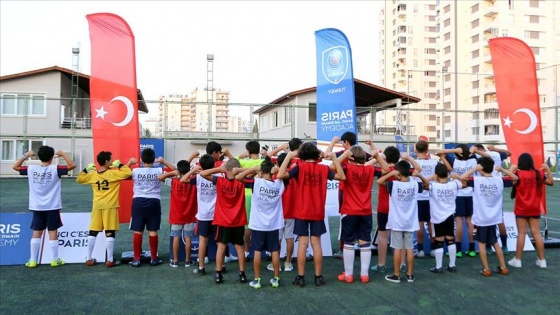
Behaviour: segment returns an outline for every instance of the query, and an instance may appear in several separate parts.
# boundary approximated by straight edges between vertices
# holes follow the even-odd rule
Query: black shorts
[[[322,234],[326,233],[326,228],[324,220],[307,220],[295,219],[294,224],[294,234],[299,237],[312,236],[316,236],[320,237]]]
[[[419,200],[417,201],[418,209],[418,221],[421,222],[430,222],[430,207],[429,200]]]
[[[454,230],[455,224],[453,215],[451,215],[442,222],[437,224],[433,224],[434,234],[435,232],[435,237],[450,236],[454,236]]]
[[[237,227],[230,227],[216,226],[215,242],[225,244],[231,243],[235,245],[244,245],[244,239],[245,226]],[[278,243],[278,236],[276,240]]]
[[[159,199],[155,198],[148,198],[136,197],[138,198],[133,198],[131,216],[131,220],[129,229],[135,231],[142,232],[145,228],[149,231],[158,231],[161,227],[161,203]]]
[[[33,231],[42,231],[46,229],[50,231],[54,231],[58,229],[63,226],[63,224],[60,215],[60,209],[56,210],[41,211],[31,210],[33,214],[32,221],[30,227]]]
[[[387,231],[386,227],[388,220],[388,214],[384,213],[381,213],[377,212],[377,219],[378,231]]]
[[[215,235],[216,229],[216,228],[212,223],[212,221],[198,221],[195,233],[199,236],[207,237]]]
[[[492,226],[477,227],[477,233],[476,238],[478,242],[492,245],[497,242],[496,231],[496,225],[492,225]]]
[[[340,240],[346,243],[352,243],[358,240],[366,241],[367,242],[371,242],[372,222],[372,215],[341,215],[341,231]]]
[[[459,196],[457,197],[456,198],[456,210],[455,215],[461,217],[472,217],[473,213],[473,197],[471,196]]]
[[[540,220],[541,218],[541,216],[540,215],[536,216],[526,216],[516,215],[516,220],[517,218],[522,219],[528,220],[531,219],[536,219]]]
[[[261,231],[251,230],[251,245],[254,250],[262,252],[263,251],[275,252],[279,251],[280,247],[279,238],[279,230],[267,231]]]

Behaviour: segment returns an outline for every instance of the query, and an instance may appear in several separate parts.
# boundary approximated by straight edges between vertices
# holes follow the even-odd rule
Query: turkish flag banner
[[[537,78],[535,60],[531,48],[519,39],[508,37],[489,39],[490,50],[495,81],[497,98],[502,127],[507,147],[512,154],[510,158],[512,164],[516,164],[520,154],[527,152],[532,156],[537,170],[544,162],[544,151]],[[542,211],[546,213],[545,198],[543,193],[543,206]]]
[[[90,104],[92,121],[93,147],[95,156],[101,151],[111,151],[114,160],[119,159],[124,165],[130,158],[138,156],[139,149],[139,136],[138,107],[135,60],[135,41],[133,33],[125,20],[118,16],[110,13],[87,14],[90,32],[91,48]],[[119,202],[119,219],[120,223],[130,222],[132,199],[132,181],[126,180],[121,183]]]

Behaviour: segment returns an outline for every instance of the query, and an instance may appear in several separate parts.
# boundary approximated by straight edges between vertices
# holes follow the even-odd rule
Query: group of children
[[[267,268],[275,273],[270,280],[271,287],[278,287],[280,274],[280,240],[286,240],[286,260],[283,266],[285,271],[291,271],[295,237],[298,237],[297,275],[291,283],[301,287],[306,286],[305,271],[307,248],[310,242],[313,252],[315,286],[323,286],[321,235],[326,233],[325,218],[326,189],[328,180],[339,180],[340,240],[343,245],[344,270],[337,279],[349,283],[354,282],[355,243],[360,249],[360,282],[369,283],[373,222],[371,193],[375,177],[378,184],[377,217],[378,263],[370,269],[384,274],[389,241],[393,250],[393,273],[384,278],[391,282],[401,282],[400,272],[406,272],[406,281],[414,282],[413,234],[418,232],[418,255],[423,255],[423,225],[427,222],[436,263],[431,272],[442,273],[445,244],[449,257],[448,272],[457,272],[456,258],[464,255],[475,256],[472,226],[476,225],[483,276],[492,275],[487,259],[486,244],[493,246],[499,261],[496,272],[504,275],[509,273],[496,236],[496,225],[502,223],[502,196],[504,187],[513,186],[512,197],[516,197],[514,211],[519,234],[515,257],[507,263],[514,267],[521,267],[522,248],[528,224],[535,239],[539,267],[546,268],[543,242],[539,232],[540,204],[544,184],[553,185],[551,170],[545,164],[537,171],[530,155],[524,152],[519,158],[519,164],[506,171],[500,164],[509,152],[488,146],[488,151],[481,145],[471,147],[461,144],[455,148],[436,152],[441,161],[429,158],[427,142],[420,140],[415,145],[416,159],[390,145],[380,154],[371,141],[365,141],[371,147],[371,155],[357,145],[357,136],[348,131],[339,138],[335,137],[325,152],[320,151],[314,143],[295,138],[271,152],[263,158],[258,141],[247,141],[245,154],[235,157],[215,141],[208,142],[204,156],[196,152],[175,166],[148,149],[141,151],[142,167],[129,168],[138,161],[132,157],[125,166],[104,150],[97,155],[98,168],[92,163],[77,176],[77,183],[92,185],[93,201],[86,261],[86,266],[94,266],[97,262],[92,256],[97,234],[105,232],[108,268],[120,264],[113,256],[115,235],[119,228],[118,213],[120,180],[133,178],[133,194],[130,229],[134,231],[132,243],[134,256],[129,266],[140,267],[143,230],[148,230],[151,266],[163,263],[157,255],[159,230],[161,223],[161,183],[166,182],[171,188],[169,220],[173,241],[170,267],[178,267],[179,246],[184,242],[186,255],[185,267],[191,266],[191,239],[196,233],[199,239],[198,264],[192,272],[204,275],[209,237],[217,241],[215,283],[224,283],[225,262],[233,259],[227,253],[229,243],[233,244],[237,253],[239,267],[238,280],[255,288],[261,288],[261,267],[263,252],[269,252],[273,261]],[[28,175],[30,191],[29,208],[33,212],[31,248],[31,256],[26,266],[35,268],[41,233],[48,228],[53,259],[51,267],[65,264],[57,255],[57,229],[63,225],[60,219],[60,177],[77,166],[62,150],[55,154],[67,161],[66,166],[51,165],[55,152],[51,147],[42,146],[38,154],[41,165],[22,166],[23,161],[35,155],[31,150],[16,161],[13,168],[22,175]],[[244,271],[250,247],[253,251],[254,277],[250,282]],[[463,221],[467,223],[470,238],[469,251],[463,251],[461,244]],[[333,153],[334,146],[341,141],[344,150]],[[290,150],[277,156],[276,165],[271,158],[281,151]],[[155,162],[163,164],[169,171],[154,166]],[[331,164],[320,163],[321,159],[330,160]],[[199,163],[190,166],[196,157]]]

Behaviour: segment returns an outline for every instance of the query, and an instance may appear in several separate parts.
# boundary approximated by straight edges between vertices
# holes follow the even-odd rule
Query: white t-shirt
[[[153,168],[144,167],[140,168],[136,168],[132,170],[132,179],[134,183],[133,188],[133,198],[148,198],[161,199],[161,182],[157,177],[163,173],[163,168]]]
[[[29,209],[36,211],[45,211],[61,209],[61,184],[59,174],[63,175],[67,174],[67,170],[66,166],[61,167],[61,173],[57,165],[39,166],[41,165],[30,165],[25,168],[27,172],[29,187]],[[26,175],[21,170],[19,174]]]
[[[285,188],[282,180],[278,179],[271,181],[261,178],[254,178],[253,191],[251,202],[251,210],[249,222],[249,227],[251,230],[264,231],[272,231],[280,229],[284,226],[283,210],[282,205],[282,194]]]
[[[395,181],[387,182],[387,190],[389,194],[389,210],[387,228],[396,231],[413,232],[419,230],[417,196],[422,190],[422,185],[413,179],[407,182]]]
[[[422,170],[421,175],[426,178],[431,177],[435,172],[435,168],[438,162],[437,160],[427,159],[416,159],[416,162],[420,165]],[[430,199],[430,195],[428,190],[424,190],[422,193],[417,196],[417,200],[428,200]],[[416,181],[421,183],[421,179],[417,177],[411,177],[417,180]]]
[[[459,191],[462,187],[462,183],[457,180],[451,180],[446,183],[440,183],[436,181],[431,181],[429,188],[430,200],[429,198],[430,208],[430,223],[438,224],[446,220],[450,216],[454,215],[456,209],[456,205],[455,201]]]
[[[490,155],[490,157],[494,162],[494,168],[492,172],[492,176],[497,176],[502,178],[503,174],[495,169],[498,166],[502,166],[502,157],[499,152],[493,151],[486,151],[486,153]],[[482,173],[481,175],[479,171],[475,172],[475,176],[482,176]],[[477,158],[480,158],[481,156],[477,154]]]
[[[473,210],[472,223],[478,226],[490,226],[498,224],[503,221],[502,214],[502,196],[504,188],[504,185],[502,177],[496,177],[474,176],[472,183],[474,189],[473,198]]]
[[[198,211],[196,215],[196,218],[201,221],[212,221],[214,216],[216,201],[217,191],[216,193],[216,188],[213,182],[206,179],[200,175],[196,175],[197,200],[198,206]]]
[[[467,160],[461,160],[455,159],[453,164],[453,168],[452,172],[460,176],[465,173],[467,172],[475,166],[477,165],[477,161],[476,158],[470,158]],[[459,191],[458,196],[471,196],[473,195],[473,191],[472,187],[467,187],[463,188]]]

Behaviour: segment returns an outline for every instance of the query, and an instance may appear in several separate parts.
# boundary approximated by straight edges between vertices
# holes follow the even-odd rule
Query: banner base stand
[[[545,249],[546,248],[560,248],[560,239],[556,238],[552,238],[548,237],[549,238],[543,239]],[[533,245],[535,244],[534,239],[531,239],[531,241],[533,244]]]

